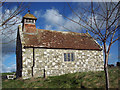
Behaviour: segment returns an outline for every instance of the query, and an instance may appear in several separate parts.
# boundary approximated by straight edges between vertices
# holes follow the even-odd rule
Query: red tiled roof
[[[93,39],[89,34],[85,33],[80,33],[70,32],[66,32],[54,31],[41,29],[37,29],[37,31],[33,33],[24,33],[24,38],[25,46],[39,47],[52,48],[57,48],[61,49],[59,48],[66,49],[81,49],[88,50],[86,49],[93,50],[101,50],[101,48]]]

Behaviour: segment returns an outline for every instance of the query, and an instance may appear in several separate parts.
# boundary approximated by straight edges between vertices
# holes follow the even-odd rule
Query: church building
[[[94,39],[89,33],[81,33],[71,32],[57,31],[51,30],[37,29],[35,24],[37,23],[37,18],[29,12],[23,17],[22,22],[22,26],[18,26],[17,38],[16,45],[16,68],[17,66],[16,73],[17,77],[22,77],[23,79],[27,79],[33,77],[38,77],[55,76],[65,74],[78,72],[97,71],[102,71],[104,70],[103,51],[101,47]]]

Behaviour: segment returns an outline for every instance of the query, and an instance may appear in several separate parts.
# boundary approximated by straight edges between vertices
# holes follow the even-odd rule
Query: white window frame
[[[75,53],[64,53],[64,62],[72,62],[75,61]],[[65,58],[65,57],[67,57]],[[70,56],[69,55],[70,55]],[[73,55],[73,56],[72,56]],[[68,57],[69,56],[69,57]]]
[[[25,19],[25,23],[31,24],[35,24],[35,20],[29,19]]]

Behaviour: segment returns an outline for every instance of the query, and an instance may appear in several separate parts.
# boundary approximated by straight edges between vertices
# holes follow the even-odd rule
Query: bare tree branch
[[[9,41],[14,41],[12,40],[13,38],[14,37],[16,36],[13,34],[15,34],[17,29],[15,28],[16,26],[17,25],[21,23],[21,18],[20,14],[24,13],[25,10],[29,7],[28,4],[26,4],[22,2],[15,2],[17,3],[15,7],[13,8],[11,8],[12,4],[9,2],[5,2],[5,0],[4,1],[4,3],[2,0],[1,4],[2,2],[1,9],[2,7],[4,11],[0,14],[2,18],[1,22],[3,23],[0,23],[0,28],[2,29],[0,29],[2,41],[3,41],[2,44],[3,44],[7,43],[8,45]],[[10,8],[12,9],[7,9]]]
[[[116,35],[119,30],[118,28],[119,26],[117,22],[119,19],[120,21],[120,1],[115,3],[111,1],[112,2],[108,2],[96,3],[96,4],[95,8],[92,1],[91,4],[91,9],[87,8],[86,10],[84,7],[81,7],[80,10],[83,12],[80,12],[79,14],[75,11],[78,11],[79,9],[78,10],[73,9],[68,2],[68,7],[69,7],[73,14],[74,15],[79,18],[79,19],[78,23],[77,21],[70,18],[64,15],[62,16],[73,22],[79,25],[93,34],[91,35],[94,36],[98,41],[102,43],[104,47],[103,47],[104,49],[105,61],[104,65],[106,81],[106,89],[110,88],[109,87],[109,80],[108,67],[107,69],[108,63],[108,58],[111,47],[113,43],[120,39],[120,36],[118,36]],[[91,20],[91,24],[89,23],[88,22],[89,18],[88,18],[91,14],[90,22]],[[85,15],[86,12],[88,16]],[[108,43],[108,47],[107,49],[107,45]],[[96,7],[97,5],[98,7],[98,8]]]

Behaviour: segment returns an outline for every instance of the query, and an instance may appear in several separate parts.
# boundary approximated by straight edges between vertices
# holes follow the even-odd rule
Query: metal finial
[[[29,15],[30,14],[30,10],[28,10]]]

